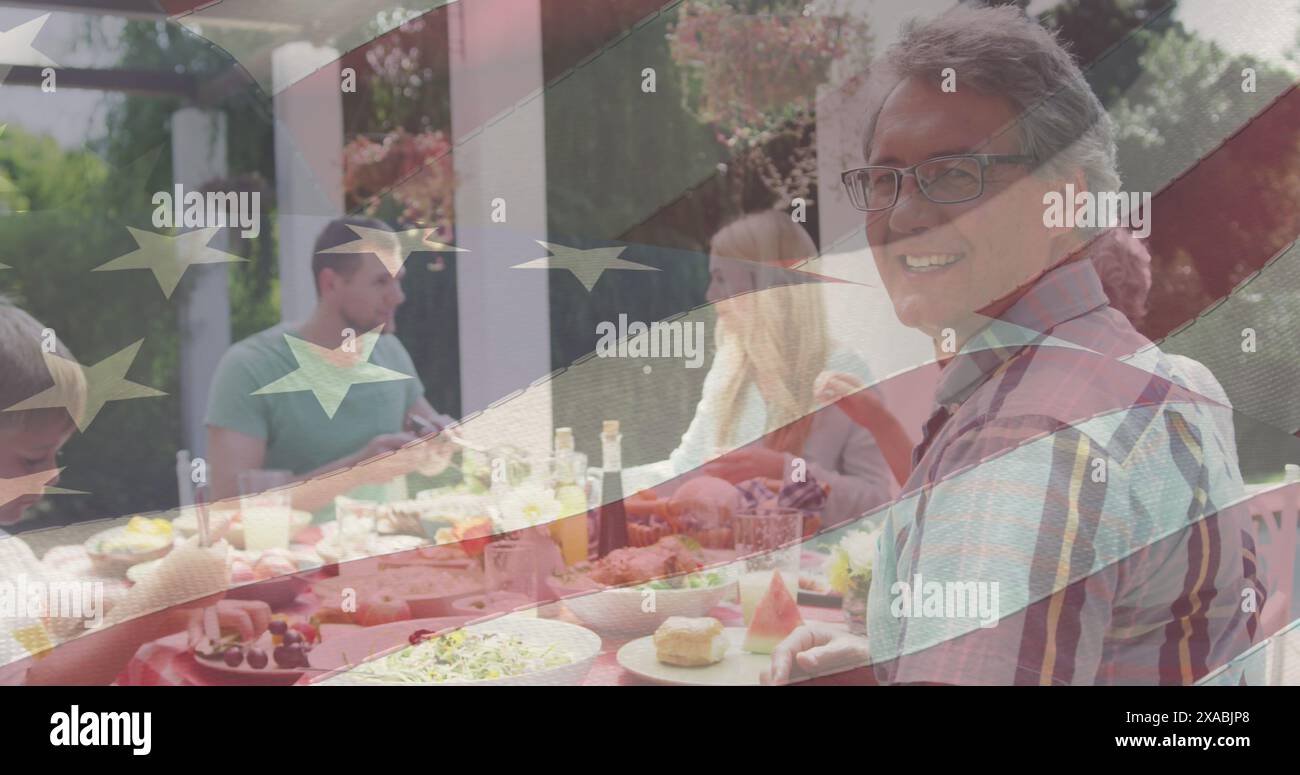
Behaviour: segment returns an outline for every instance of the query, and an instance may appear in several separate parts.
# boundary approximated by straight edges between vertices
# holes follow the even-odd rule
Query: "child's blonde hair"
[[[17,430],[61,424],[71,426],[84,410],[87,390],[84,374],[71,353],[52,332],[47,336],[45,327],[29,314],[16,306],[6,296],[0,295],[0,418],[0,431]],[[57,385],[63,394],[58,397],[67,408],[55,408],[6,411],[9,407],[17,405]],[[46,349],[41,345],[48,340],[53,346]]]

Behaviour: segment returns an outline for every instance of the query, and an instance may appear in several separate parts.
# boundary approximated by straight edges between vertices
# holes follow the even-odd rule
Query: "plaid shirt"
[[[1175,364],[1109,306],[1091,261],[1074,261],[1048,272],[1008,310],[973,337],[945,367],[913,474],[884,518],[868,609],[872,657],[880,681],[972,684],[1189,684],[1250,647],[1264,595],[1255,578],[1251,542],[1238,467],[1214,419],[1231,410],[1190,391]]]

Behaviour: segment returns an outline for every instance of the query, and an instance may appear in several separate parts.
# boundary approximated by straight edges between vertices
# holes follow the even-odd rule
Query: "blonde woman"
[[[711,240],[709,299],[718,314],[717,351],[691,424],[669,459],[674,477],[704,467],[704,472],[737,483],[754,477],[787,478],[794,457],[805,459],[809,476],[832,487],[823,519],[827,525],[853,519],[890,499],[892,478],[872,435],[839,412],[819,408],[814,383],[825,370],[851,374],[870,384],[865,364],[831,339],[820,285],[815,282],[779,286],[770,281],[780,268],[790,268],[816,255],[816,247],[804,229],[783,212],[774,210],[745,215],[722,228]]]

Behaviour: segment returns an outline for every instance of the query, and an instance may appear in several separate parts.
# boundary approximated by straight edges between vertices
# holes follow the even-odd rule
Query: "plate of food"
[[[578,564],[548,579],[549,586],[575,616],[597,631],[625,634],[643,634],[652,631],[671,616],[702,616],[725,599],[735,589],[735,580],[729,567],[706,567],[706,556],[698,543],[683,536],[668,536],[650,546],[619,549],[594,562]]]
[[[124,525],[119,525],[97,533],[89,538],[84,545],[95,566],[102,571],[120,574],[139,564],[160,559],[172,550],[174,542],[174,535],[171,522],[165,519],[134,516]]]
[[[233,599],[262,600],[274,609],[289,606],[311,583],[296,574],[319,567],[322,563],[317,555],[304,545],[286,550],[271,549],[260,552],[232,550],[227,553],[231,586],[225,595]],[[138,564],[126,570],[126,578],[134,584],[139,584],[155,571],[160,563],[161,559]]]
[[[470,558],[456,545],[445,545],[441,546],[424,544],[413,548],[379,556],[378,569],[410,567],[437,567],[467,569],[478,564]]]
[[[223,535],[231,546],[241,550],[245,548],[242,520],[239,510],[219,509],[210,510],[210,521],[212,529],[219,535]],[[198,533],[197,518],[194,509],[187,508],[171,522],[180,537],[188,537]],[[294,509],[291,513],[291,537],[312,525],[312,515],[308,512]]]
[[[247,643],[241,641],[237,633],[224,632],[217,638],[207,640],[192,650],[195,663],[205,672],[222,681],[276,685],[295,684],[310,667],[309,655],[320,644],[319,631],[315,624],[305,618],[274,615],[267,630],[255,641]]]
[[[399,534],[381,535],[372,536],[368,556],[381,558],[385,556],[404,552],[428,546],[427,540],[417,536]],[[336,531],[331,530],[315,545],[315,549],[325,563],[335,564],[343,561]]]
[[[448,629],[447,618],[404,622],[334,637],[311,653],[312,664],[351,666],[312,683],[328,685],[364,685],[387,684],[424,685],[576,685],[582,682],[601,649],[601,639],[593,632],[580,626],[560,621],[507,615],[487,622]]]
[[[759,685],[761,672],[770,665],[770,655],[781,641],[804,622],[784,581],[775,573],[770,586],[758,604],[748,627],[726,627],[714,617],[669,617],[651,635],[628,642],[616,653],[619,664],[635,675],[654,682],[677,685]]]
[[[444,544],[448,541],[439,538],[438,531],[454,528],[463,522],[490,520],[491,499],[488,495],[471,493],[462,485],[454,487],[423,491],[417,494],[415,499],[391,502],[382,507],[379,528],[380,533],[397,533],[424,536],[429,540]]]
[[[631,641],[618,650],[617,661],[623,668],[644,679],[669,685],[759,685],[761,672],[770,666],[770,655],[744,651],[745,628],[724,628],[716,618],[671,618],[660,628],[670,628],[664,637],[650,636]]]
[[[485,591],[484,575],[476,568],[424,566],[411,566],[383,570],[376,573],[353,575],[342,575],[318,581],[313,585],[313,590],[321,599],[322,607],[339,610],[346,594],[356,601],[363,601],[380,597],[390,597],[404,604],[409,609],[409,618],[424,618],[455,615],[450,605],[458,598]]]

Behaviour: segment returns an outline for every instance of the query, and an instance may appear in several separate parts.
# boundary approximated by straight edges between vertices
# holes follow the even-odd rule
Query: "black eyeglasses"
[[[973,200],[982,195],[984,188],[984,169],[995,164],[1026,165],[1036,163],[1034,157],[1025,155],[963,154],[936,157],[903,169],[885,166],[868,166],[842,172],[842,182],[854,207],[860,211],[869,212],[887,210],[896,205],[903,175],[914,175],[923,196],[930,201],[941,204],[952,204]]]

